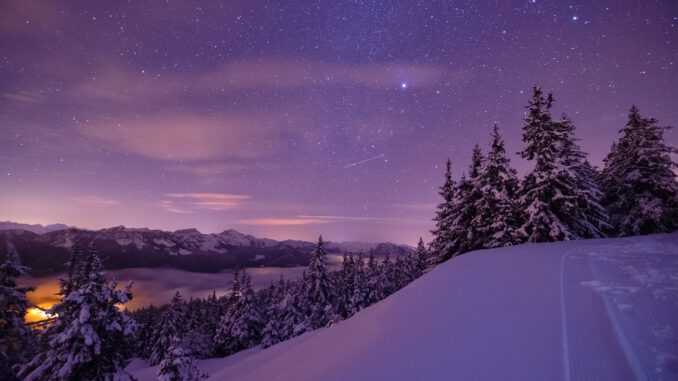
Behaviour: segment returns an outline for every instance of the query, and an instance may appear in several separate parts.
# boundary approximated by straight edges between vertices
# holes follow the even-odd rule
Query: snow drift
[[[201,366],[210,373],[210,380],[471,380],[577,380],[678,379],[678,234],[641,237],[535,244],[472,252],[446,262],[390,297],[331,327],[314,331],[264,350],[253,348],[226,358],[201,361]],[[141,379],[153,379],[156,371],[136,361],[128,368]]]

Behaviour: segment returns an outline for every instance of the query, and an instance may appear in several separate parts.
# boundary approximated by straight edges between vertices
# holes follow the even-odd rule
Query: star
[[[580,18],[579,17],[575,15],[576,16],[572,16],[572,21],[576,21]]]
[[[401,88],[402,89],[406,89],[408,88],[408,84],[404,82],[403,83],[402,82],[400,86]]]

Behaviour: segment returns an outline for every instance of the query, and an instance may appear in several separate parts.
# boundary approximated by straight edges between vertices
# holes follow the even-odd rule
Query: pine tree
[[[335,311],[336,293],[326,267],[326,255],[322,236],[320,236],[315,250],[312,256],[308,267],[304,275],[304,300],[307,310],[307,314],[312,329],[323,327],[333,322],[338,318]]]
[[[0,267],[0,379],[9,381],[17,379],[12,367],[24,361],[22,355],[32,335],[24,322],[28,304],[26,293],[35,290],[31,287],[19,287],[14,279],[29,273],[29,268],[19,265],[19,259],[14,248],[10,246],[4,263]]]
[[[521,153],[524,158],[535,161],[535,166],[532,172],[528,174],[522,184],[520,192],[520,202],[525,213],[523,225],[521,229],[529,242],[544,242],[601,237],[606,226],[606,216],[599,202],[600,192],[593,181],[585,155],[575,143],[574,127],[568,118],[555,122],[550,115],[554,97],[549,93],[545,98],[540,88],[534,87],[533,96],[528,106],[529,111],[523,131],[523,139],[528,145]]]
[[[117,284],[113,282],[109,283],[105,279],[102,265],[92,241],[77,278],[83,283],[68,293],[59,304],[55,305],[48,313],[57,316],[55,323],[46,330],[47,344],[33,360],[24,366],[18,374],[25,380],[119,380],[132,379],[124,369],[128,362],[135,326],[134,322],[125,314],[119,311],[116,305],[127,303],[132,297],[131,284],[124,290],[116,290]]]
[[[380,292],[380,297],[377,301],[381,300],[389,296],[396,291],[396,286],[394,282],[394,275],[393,267],[394,265],[390,258],[388,251],[383,260],[379,266],[377,285],[378,285]]]
[[[395,291],[402,289],[405,286],[412,280],[408,261],[401,256],[397,256],[396,260],[393,267],[393,280],[395,287]]]
[[[186,306],[182,299],[180,292],[176,291],[175,295],[167,308],[162,314],[154,336],[153,342],[150,353],[149,361],[152,366],[159,364],[163,358],[166,358],[171,346],[172,338],[177,337],[182,337],[183,333],[187,330],[186,311]]]
[[[135,346],[137,355],[142,358],[149,359],[154,338],[154,334],[158,328],[158,324],[160,317],[160,313],[157,307],[152,304],[149,306],[135,311],[134,318],[139,327],[136,339],[136,346]]]
[[[678,186],[674,170],[677,165],[671,158],[671,153],[678,153],[677,149],[666,145],[663,134],[669,127],[658,127],[656,118],[641,118],[638,107],[633,106],[630,111],[626,127],[621,130],[622,136],[618,142],[613,145],[611,151],[605,160],[605,167],[600,177],[604,195],[603,203],[608,210],[615,234],[622,236],[668,232],[678,229]]]
[[[282,274],[277,284],[273,287],[272,294],[268,305],[265,311],[266,324],[262,330],[262,346],[265,348],[287,339],[282,337],[283,312],[280,304],[285,297],[288,290]]]
[[[353,315],[368,306],[368,296],[369,292],[367,276],[367,272],[365,265],[364,255],[361,251],[354,263],[353,280],[353,287],[352,294],[350,298],[350,306],[348,316]]]
[[[480,248],[479,238],[481,226],[474,222],[477,213],[476,209],[476,205],[478,201],[482,196],[478,182],[484,160],[480,147],[476,144],[473,149],[472,154],[472,158],[468,178],[464,174],[456,186],[452,203],[452,218],[450,238],[447,245],[447,256],[445,260],[457,255]]]
[[[510,161],[506,156],[504,143],[495,124],[493,131],[489,151],[482,164],[477,181],[480,196],[476,198],[475,211],[475,216],[471,223],[477,233],[475,248],[492,248],[518,244],[524,241],[519,229],[521,225],[516,197],[518,189],[518,181],[515,170],[510,167]]]
[[[194,357],[199,358],[209,358],[213,353],[213,340],[216,325],[211,323],[209,311],[206,310],[205,305],[207,301],[203,299],[191,299],[187,304],[187,326],[182,338],[183,349]]]
[[[334,273],[336,287],[337,301],[337,312],[342,318],[346,318],[351,314],[352,306],[352,302],[355,286],[355,276],[356,266],[353,254],[348,255],[344,253],[342,267],[338,272]]]
[[[76,289],[80,286],[82,282],[86,280],[86,276],[84,279],[79,279],[79,277],[84,260],[84,253],[80,242],[76,241],[71,247],[70,258],[66,265],[67,268],[66,279],[59,279],[60,287],[59,295],[64,296]]]
[[[415,253],[412,257],[413,261],[413,267],[412,271],[413,279],[415,279],[421,276],[425,273],[428,268],[428,253],[425,246],[423,239],[420,237]]]
[[[366,288],[368,291],[365,302],[365,306],[371,305],[383,299],[384,296],[380,282],[381,280],[381,269],[375,258],[373,251],[370,251],[370,254],[368,258],[366,273]]]
[[[282,275],[281,279],[276,287],[275,296],[266,311],[267,323],[262,332],[262,346],[265,348],[299,335],[310,330],[302,305],[298,286],[282,280]]]
[[[578,139],[574,138],[575,127],[572,122],[567,116],[563,116],[560,121],[556,122],[556,127],[564,131],[569,138],[564,141],[561,154],[563,166],[562,170],[574,184],[573,201],[574,207],[572,211],[573,218],[570,219],[570,229],[580,238],[600,238],[606,236],[605,232],[611,228],[609,224],[609,216],[606,210],[601,204],[603,195],[596,180],[598,175],[587,159],[587,154],[583,152],[576,142]]]
[[[435,225],[435,229],[431,231],[433,239],[430,245],[430,250],[432,254],[432,261],[438,263],[451,256],[446,251],[448,244],[451,239],[452,223],[454,219],[452,207],[453,207],[453,200],[455,196],[455,184],[452,179],[451,168],[451,162],[448,158],[446,165],[445,180],[438,193],[443,197],[442,203],[438,204],[436,214],[434,218]]]
[[[158,372],[158,381],[199,381],[207,378],[208,374],[198,367],[197,360],[190,356],[190,351],[186,350],[182,341],[179,337],[173,336],[170,341],[170,345],[166,355],[161,362]]]
[[[241,280],[239,285],[242,291],[241,295],[224,316],[219,324],[215,338],[215,343],[217,347],[218,353],[228,355],[244,349],[257,345],[261,342],[261,335],[263,320],[256,297],[251,285],[251,278],[248,273],[242,270]]]

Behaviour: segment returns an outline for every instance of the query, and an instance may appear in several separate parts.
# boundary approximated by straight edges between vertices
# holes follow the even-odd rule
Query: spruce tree
[[[352,298],[354,293],[355,283],[355,278],[356,266],[353,254],[348,255],[344,253],[342,267],[339,271],[334,274],[337,298],[337,312],[342,318],[346,318],[351,314],[352,306]]]
[[[452,179],[451,168],[451,162],[449,158],[446,163],[446,168],[443,185],[440,188],[439,194],[443,198],[442,202],[438,204],[435,217],[434,216],[435,228],[431,232],[433,239],[430,245],[430,250],[432,254],[432,260],[437,263],[451,256],[447,252],[448,244],[451,239],[452,223],[454,219],[453,212],[453,200],[455,196],[455,184]]]
[[[190,351],[186,349],[184,344],[179,337],[173,336],[170,341],[170,345],[166,354],[160,364],[158,372],[158,381],[198,381],[207,379],[208,375],[206,372],[199,368],[197,360],[192,357]]]
[[[453,220],[451,226],[451,238],[448,244],[448,256],[444,259],[483,247],[480,239],[480,232],[484,225],[476,220],[477,211],[476,206],[478,201],[482,196],[480,188],[479,180],[484,160],[480,147],[476,144],[473,149],[468,178],[463,175],[455,190],[452,205],[452,212]]]
[[[377,285],[380,291],[378,301],[389,296],[396,291],[396,286],[394,282],[394,273],[393,268],[394,264],[391,260],[389,253],[387,252],[383,260],[379,266],[378,275]]]
[[[504,143],[495,124],[491,138],[490,149],[482,164],[477,181],[480,196],[476,198],[475,211],[475,216],[471,223],[477,233],[475,248],[492,248],[518,244],[522,242],[523,238],[519,230],[521,224],[516,197],[519,185],[515,170],[510,167],[510,161],[506,156]]]
[[[70,258],[66,265],[67,268],[66,279],[59,279],[60,289],[59,295],[64,296],[78,288],[85,279],[78,279],[81,272],[81,267],[84,263],[84,252],[81,243],[78,241],[74,241],[71,247]]]
[[[521,185],[520,196],[521,207],[525,212],[524,220],[521,229],[529,242],[543,242],[602,237],[607,217],[599,202],[600,192],[593,181],[589,165],[585,160],[585,155],[575,142],[573,124],[566,118],[555,122],[550,114],[553,101],[552,93],[545,96],[539,87],[534,87],[532,99],[527,107],[529,111],[523,129],[523,139],[527,146],[521,153],[522,157],[535,162],[535,167],[526,177]]]
[[[423,239],[420,237],[414,257],[415,261],[413,274],[415,279],[421,276],[426,272],[428,266],[428,253],[425,246]]]
[[[267,309],[266,314],[268,322],[262,331],[262,346],[265,348],[299,335],[310,330],[301,301],[301,298],[298,285],[283,281],[281,276],[281,280],[276,287],[275,296]]]
[[[280,304],[288,291],[282,273],[280,279],[276,285],[273,288],[271,297],[264,314],[266,320],[266,324],[262,330],[262,346],[266,348],[286,339],[282,337],[282,327],[283,313]]]
[[[338,318],[335,311],[336,296],[334,286],[332,283],[326,267],[326,254],[322,237],[320,236],[315,250],[312,256],[308,267],[304,274],[304,301],[306,305],[310,326],[314,329],[326,326],[334,321]]]
[[[605,161],[605,167],[600,177],[604,195],[603,203],[609,212],[614,234],[622,236],[668,232],[678,229],[678,185],[674,170],[677,165],[671,158],[670,154],[678,152],[675,148],[666,145],[663,134],[668,128],[657,126],[658,121],[653,118],[641,118],[638,107],[634,106],[630,110],[626,126],[621,130],[622,136],[613,146]]]
[[[64,296],[62,301],[50,310],[49,314],[57,317],[54,323],[45,332],[47,343],[33,359],[21,369],[19,376],[25,380],[123,380],[132,378],[125,370],[132,346],[135,324],[129,317],[118,309],[116,305],[128,303],[132,296],[130,284],[125,290],[116,290],[117,284],[113,282],[109,283],[105,279],[102,265],[92,241],[77,278],[83,282]]]
[[[149,306],[135,311],[134,318],[139,327],[137,334],[135,345],[137,355],[142,358],[147,359],[150,357],[151,349],[153,344],[154,334],[157,330],[160,317],[160,313],[157,307],[152,304]]]
[[[186,311],[186,306],[179,291],[177,291],[169,305],[162,314],[156,330],[151,348],[149,360],[152,366],[159,364],[163,358],[166,358],[172,342],[172,338],[177,337],[182,337],[183,333],[187,330]]]
[[[254,292],[251,285],[251,278],[246,271],[242,271],[241,279],[239,285],[242,291],[241,295],[224,316],[218,326],[215,338],[215,343],[219,354],[227,355],[258,345],[261,341],[261,334],[263,322],[263,318]]]
[[[382,289],[382,285],[380,284],[381,278],[381,269],[374,255],[373,251],[370,251],[370,254],[368,258],[366,273],[366,280],[367,284],[366,288],[368,291],[365,302],[365,306],[371,305],[383,299],[384,295]]]
[[[361,251],[354,263],[353,278],[353,287],[352,294],[350,298],[350,308],[348,316],[353,315],[364,308],[368,306],[368,296],[369,292],[368,283],[368,275],[365,266],[364,254]]]
[[[30,272],[28,268],[20,265],[18,257],[14,248],[10,246],[4,263],[0,267],[0,379],[9,381],[17,379],[13,367],[23,362],[23,354],[31,338],[31,334],[24,321],[28,305],[26,293],[35,290],[31,287],[19,287],[15,279]]]

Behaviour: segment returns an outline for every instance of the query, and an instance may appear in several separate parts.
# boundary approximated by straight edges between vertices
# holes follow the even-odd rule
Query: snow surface
[[[468,253],[443,264],[390,297],[331,327],[314,331],[266,349],[253,348],[225,358],[200,361],[200,366],[210,374],[210,380],[454,380],[674,380],[678,379],[678,234],[615,239],[606,239],[526,245]],[[153,380],[158,369],[148,367],[139,359],[127,368],[141,380]]]

